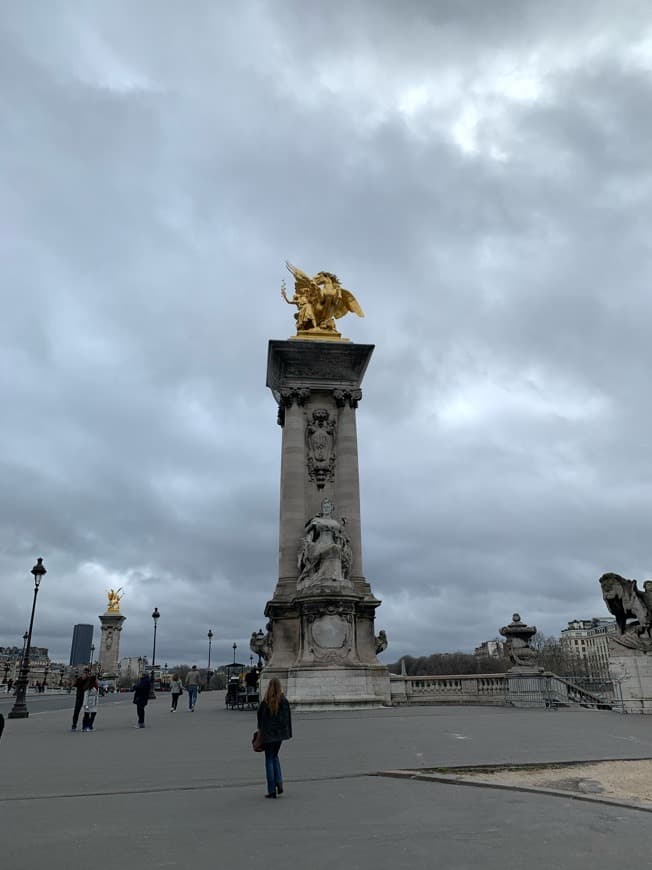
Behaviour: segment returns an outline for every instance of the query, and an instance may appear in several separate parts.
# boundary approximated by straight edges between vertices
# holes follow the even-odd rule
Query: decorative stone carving
[[[278,412],[277,421],[280,426],[283,426],[285,421],[285,410],[295,404],[299,406],[303,406],[310,396],[310,389],[306,387],[294,387],[290,388],[284,388],[279,391],[278,398]]]
[[[332,482],[334,478],[336,455],[335,451],[336,433],[336,421],[331,419],[329,411],[323,408],[317,408],[312,413],[312,419],[307,422],[306,431],[307,465],[309,478],[316,484],[318,489],[322,489],[327,481]]]
[[[307,522],[298,558],[299,575],[297,585],[299,592],[311,587],[337,588],[342,586],[351,588],[350,576],[352,557],[351,543],[344,530],[345,519],[337,520],[334,515],[335,507],[329,498],[323,498],[320,513]]]
[[[523,668],[536,671],[542,670],[536,666],[537,651],[530,646],[530,641],[538,629],[534,626],[529,626],[522,622],[519,613],[514,613],[510,624],[499,629],[500,633],[506,638],[505,648],[514,666],[519,669]]]
[[[271,658],[273,645],[272,641],[271,622],[268,622],[266,626],[267,631],[265,634],[262,629],[257,632],[252,633],[250,641],[250,649],[266,662]]]
[[[304,612],[306,623],[306,644],[315,661],[325,664],[340,663],[348,657],[353,647],[353,636],[354,608],[352,602],[344,600],[331,599],[305,603]]]
[[[362,397],[362,391],[359,389],[348,390],[336,389],[333,392],[333,396],[338,407],[343,407],[348,404],[351,408],[356,409]]]
[[[637,581],[624,578],[614,573],[606,573],[600,579],[603,599],[610,613],[615,617],[619,632],[611,636],[612,640],[621,646],[647,653],[652,651],[652,581],[644,581],[644,591],[638,590]],[[629,618],[635,621],[628,622]]]
[[[377,655],[385,651],[388,645],[387,636],[385,630],[380,630],[378,635],[375,638],[376,650],[375,648],[376,655]]]

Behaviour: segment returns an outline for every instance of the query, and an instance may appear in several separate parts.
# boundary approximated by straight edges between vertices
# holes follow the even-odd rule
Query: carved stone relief
[[[294,387],[280,389],[277,421],[280,426],[284,426],[286,409],[290,407],[295,403],[299,406],[303,406],[310,396],[310,389],[306,387]]]
[[[319,408],[312,411],[312,418],[307,421],[306,429],[307,467],[310,480],[314,482],[318,489],[322,489],[327,481],[332,482],[334,477],[336,458],[335,446],[337,429],[335,420],[331,419],[329,411],[323,408]]]
[[[362,391],[359,389],[346,390],[336,389],[332,393],[338,407],[343,407],[348,404],[352,408],[357,408],[358,404],[362,397]]]

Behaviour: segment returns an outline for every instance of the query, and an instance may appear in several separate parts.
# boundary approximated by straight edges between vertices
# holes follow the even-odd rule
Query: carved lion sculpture
[[[610,613],[615,617],[620,633],[624,634],[627,628],[627,618],[638,620],[637,632],[641,633],[646,630],[649,632],[652,625],[652,615],[641,592],[638,588],[636,580],[629,580],[614,573],[606,573],[600,579],[603,599]]]

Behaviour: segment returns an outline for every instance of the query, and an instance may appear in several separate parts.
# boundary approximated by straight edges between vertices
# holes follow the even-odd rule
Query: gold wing
[[[286,267],[293,275],[295,279],[295,288],[301,290],[310,290],[314,288],[314,284],[311,278],[305,273],[287,261],[286,262]]]
[[[364,313],[353,293],[341,287],[341,297],[333,313],[334,318],[340,318],[351,312],[355,313],[360,317],[364,317]]]

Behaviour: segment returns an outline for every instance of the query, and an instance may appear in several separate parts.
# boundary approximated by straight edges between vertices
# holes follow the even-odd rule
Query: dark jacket
[[[74,683],[74,687],[76,691],[76,695],[77,699],[82,699],[85,692],[95,680],[95,677],[79,675],[76,679]]]
[[[275,716],[272,713],[264,700],[258,708],[257,715],[258,727],[262,735],[262,743],[265,744],[277,742],[289,739],[292,737],[291,715],[290,706],[285,696],[282,695],[278,712]]]
[[[144,674],[136,685],[134,691],[133,703],[143,705],[141,706],[146,706],[148,702],[150,692],[151,682],[148,675]]]

